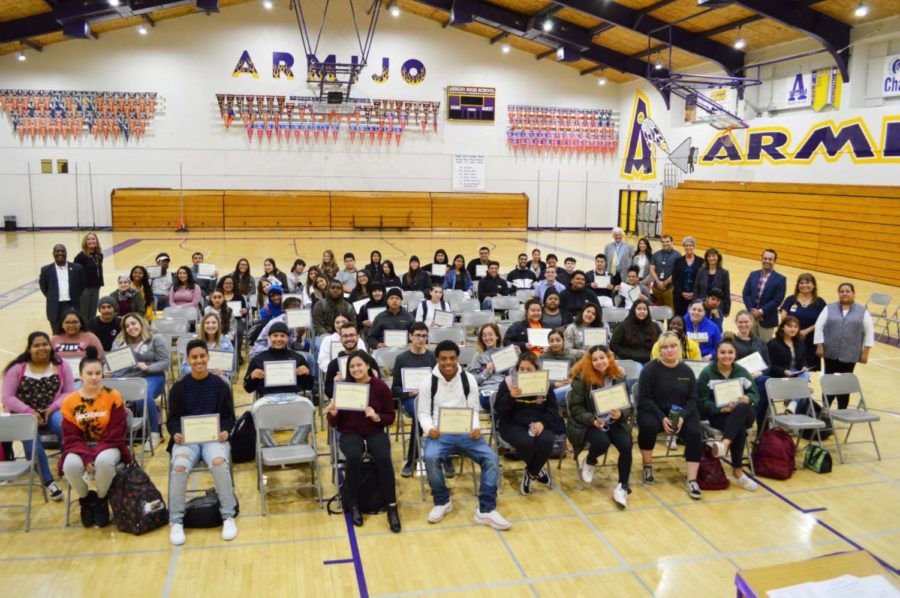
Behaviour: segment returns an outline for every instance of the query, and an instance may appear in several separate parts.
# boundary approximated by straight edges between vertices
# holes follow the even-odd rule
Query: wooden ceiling
[[[740,36],[746,41],[745,52],[761,49],[804,37],[806,33],[755,13],[740,3],[718,2],[712,5],[698,5],[697,0],[602,0],[604,5],[615,4],[667,23],[674,23],[693,38],[731,47]],[[660,40],[651,40],[648,59],[648,36],[631,28],[604,21],[595,14],[588,14],[570,6],[577,5],[593,12],[589,4],[561,0],[557,3],[547,0],[475,0],[475,4],[486,3],[502,8],[505,14],[542,18],[549,13],[554,20],[591,34],[591,43],[602,51],[613,50],[619,55],[647,63],[660,59],[674,71],[705,63],[709,58],[681,48],[671,48]],[[533,30],[519,35],[477,20],[463,25],[450,24],[449,2],[438,0],[396,0],[402,11],[463,30],[492,42],[500,55],[502,45],[533,55],[538,59],[557,60],[553,54],[557,46]],[[870,12],[862,19],[853,15],[860,0],[782,0],[781,5],[794,5],[801,10],[811,10],[851,26],[867,23],[900,14],[900,0],[865,0]],[[98,35],[111,31],[193,14],[198,10],[193,3],[158,10],[148,14],[149,20],[142,17],[116,18],[90,24],[92,32]],[[0,0],[0,33],[5,23],[51,12],[56,5],[89,0]],[[635,79],[635,72],[621,72],[595,58],[560,63],[585,74],[619,83]],[[29,50],[68,40],[60,30],[19,40],[0,44],[0,55]],[[218,0],[222,9],[259,0]],[[274,0],[278,4],[287,4],[290,0]],[[743,3],[753,5],[756,0]]]

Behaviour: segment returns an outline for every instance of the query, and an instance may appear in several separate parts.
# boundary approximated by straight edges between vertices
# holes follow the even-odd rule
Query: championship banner
[[[839,110],[842,86],[842,80],[836,67],[830,67],[812,71],[813,104],[814,111],[820,112],[829,106]]]

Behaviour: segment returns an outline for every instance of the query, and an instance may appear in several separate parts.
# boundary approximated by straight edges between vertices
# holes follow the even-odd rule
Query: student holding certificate
[[[674,315],[668,322],[667,331],[674,332],[679,339],[681,344],[681,360],[702,361],[702,355],[698,344],[693,340],[687,337],[684,328],[684,319],[678,315]],[[659,357],[659,339],[653,346],[651,355],[654,360]]]
[[[310,368],[303,356],[288,347],[289,330],[285,322],[277,321],[270,325],[268,331],[269,348],[253,356],[249,364],[243,383],[244,390],[250,393],[256,392],[259,397],[271,394],[283,393],[296,394],[313,389],[313,379]],[[283,363],[291,360],[294,364],[294,376],[288,376],[285,380],[274,379],[271,374],[267,380],[265,363]]]
[[[222,539],[228,542],[238,536],[235,521],[236,501],[229,464],[230,458],[229,431],[234,427],[235,417],[231,387],[217,376],[211,376],[208,367],[208,351],[204,341],[197,339],[188,342],[187,353],[192,372],[174,384],[169,393],[169,414],[166,425],[171,437],[168,449],[171,454],[171,472],[169,492],[170,542],[177,546],[185,543],[183,524],[187,484],[192,468],[202,459],[207,465],[213,478],[220,505],[220,512],[223,520]]]
[[[213,313],[218,316],[221,324],[221,330],[222,336],[227,337],[230,342],[234,343],[237,329],[237,325],[234,312],[228,305],[224,294],[221,290],[215,289],[209,294],[209,304],[203,310],[203,315]]]
[[[532,479],[549,487],[551,480],[546,466],[554,445],[554,429],[559,419],[559,411],[552,385],[541,395],[523,396],[522,390],[517,384],[515,375],[507,375],[500,386],[494,404],[494,413],[498,420],[498,433],[504,441],[512,445],[525,463],[520,490],[523,495],[530,495]],[[518,357],[517,372],[534,372],[540,369],[540,360],[532,353],[523,353]]]
[[[122,330],[114,342],[111,351],[106,354],[108,370],[105,375],[118,378],[141,377],[147,381],[147,414],[151,436],[145,443],[145,451],[158,446],[161,438],[160,434],[161,428],[158,411],[155,400],[162,392],[165,381],[165,374],[170,366],[170,342],[167,337],[152,333],[149,326],[142,316],[133,313],[125,316],[122,323]],[[111,364],[120,361],[114,358],[118,350],[128,350],[132,353],[131,365],[119,369]],[[142,403],[135,403],[136,415],[141,416]]]
[[[363,411],[352,409],[345,410],[340,408],[340,391],[329,405],[327,415],[328,423],[338,431],[340,448],[345,457],[345,482],[342,487],[342,499],[345,511],[350,513],[353,524],[358,527],[363,525],[363,517],[358,507],[361,478],[361,465],[363,454],[367,451],[375,460],[381,492],[387,505],[387,518],[391,532],[400,533],[401,525],[397,509],[395,480],[392,461],[390,440],[386,431],[395,419],[394,403],[391,391],[376,375],[362,351],[354,351],[348,356],[347,369],[348,375],[347,382],[368,386],[368,402]]]
[[[291,349],[297,351],[309,351],[312,347],[312,342],[306,337],[308,329],[301,327],[290,327],[288,324],[288,315],[285,311],[268,321],[258,335],[254,344],[249,350],[249,354],[251,359],[261,352],[265,351],[270,347],[269,340],[269,335],[271,327],[278,323],[282,323],[289,327],[289,337],[287,346]],[[286,299],[283,306],[285,310],[301,309],[302,305],[302,301],[299,297],[293,296]]]
[[[469,366],[468,372],[474,375],[480,391],[480,404],[483,412],[490,412],[490,397],[499,387],[504,378],[504,372],[497,372],[492,359],[493,355],[501,350],[500,343],[500,331],[497,323],[488,323],[481,326],[477,332],[476,343],[479,351]]]
[[[185,307],[192,306],[198,309],[201,299],[201,290],[200,285],[196,283],[194,276],[191,271],[187,266],[180,266],[176,272],[175,276],[175,280],[169,292],[169,305],[175,307]]]
[[[129,463],[132,459],[128,442],[126,409],[118,391],[103,387],[103,365],[95,348],[89,347],[79,365],[79,372],[83,385],[81,389],[68,395],[61,404],[62,424],[60,438],[63,449],[59,459],[59,468],[70,486],[79,498],[82,523],[84,527],[104,527],[110,524],[110,513],[107,498],[108,491],[116,472],[116,466],[121,462]],[[93,475],[96,482],[96,491],[90,491],[84,476],[86,472]]]
[[[696,480],[701,458],[701,429],[697,403],[697,382],[692,370],[680,360],[681,344],[675,332],[665,332],[660,339],[660,358],[650,362],[642,369],[638,383],[638,442],[642,459],[642,483],[650,485],[655,483],[652,466],[652,455],[657,436],[661,432],[671,435],[679,435],[685,442],[686,477],[685,488],[690,498],[698,501],[703,495]]]
[[[428,292],[428,298],[422,301],[415,311],[415,321],[419,322],[423,322],[430,327],[440,325],[444,327],[452,325],[453,321],[453,314],[451,313],[450,306],[443,298],[443,286],[439,284],[432,284]],[[438,318],[438,322],[435,322],[435,315],[439,311],[444,313]],[[448,319],[449,315],[449,322],[441,321]]]
[[[625,280],[619,285],[617,293],[616,302],[628,309],[631,308],[635,300],[642,299],[649,303],[651,300],[651,291],[639,281],[639,266],[632,266],[628,268]]]
[[[445,250],[440,248],[435,251],[432,263],[425,265],[422,269],[429,274],[432,286],[436,284],[443,288],[444,277],[450,267],[448,260],[448,256]],[[465,263],[463,262],[463,268]]]
[[[708,442],[714,457],[724,456],[730,450],[732,469],[740,487],[750,491],[757,490],[757,484],[742,471],[742,462],[747,436],[747,429],[752,428],[755,418],[754,406],[759,399],[753,378],[747,370],[735,362],[736,358],[736,347],[731,340],[722,340],[716,349],[716,358],[701,372],[697,381],[698,399],[701,416],[707,419],[714,428],[722,431],[723,440]],[[721,384],[720,391],[715,389]]]
[[[605,346],[594,346],[589,349],[573,368],[572,391],[568,402],[569,416],[567,426],[567,437],[571,440],[576,457],[588,443],[588,453],[579,473],[585,483],[591,484],[598,458],[606,453],[611,445],[615,446],[619,454],[617,466],[618,472],[618,482],[612,493],[613,500],[623,508],[627,508],[627,497],[631,492],[629,482],[632,459],[632,440],[630,431],[623,423],[623,410],[616,409],[598,413],[592,392],[597,389],[602,389],[625,383],[625,372],[615,363],[615,356]]]
[[[558,329],[554,329],[548,336],[549,346],[541,358],[546,369],[547,361],[552,361],[565,362],[569,367],[569,374],[564,378],[554,379],[551,375],[551,381],[558,404],[561,410],[564,408],[566,393],[571,389],[571,368],[580,357],[575,351],[565,348],[564,337],[563,333]],[[561,434],[565,432],[564,421],[557,422],[559,427],[555,432]]]
[[[370,298],[361,308],[358,312],[357,320],[366,332],[371,326],[376,316],[387,309],[387,304],[385,296],[385,288],[383,284],[379,282],[372,282],[369,288]],[[340,330],[336,326],[335,330]],[[358,284],[356,288],[360,288]]]
[[[610,331],[608,325],[601,321],[601,311],[599,306],[592,303],[587,303],[583,307],[566,328],[564,332],[564,336],[565,348],[571,350],[575,353],[576,357],[580,358],[586,349],[595,344],[608,344],[608,340],[604,343],[595,343],[590,337],[586,343],[585,339],[591,335],[585,335],[585,329],[604,329],[606,334],[606,339],[610,339]]]
[[[652,349],[660,335],[659,327],[650,317],[650,304],[643,299],[638,299],[632,306],[627,317],[614,331],[609,346],[618,358],[636,361],[644,365],[652,359]]]
[[[685,330],[688,337],[698,343],[704,360],[709,360],[713,358],[715,353],[715,349],[722,337],[722,333],[719,327],[708,318],[706,316],[706,309],[702,301],[698,300],[691,303],[685,319]]]
[[[471,293],[473,286],[472,278],[467,270],[464,255],[458,254],[454,257],[452,265],[445,274],[443,278],[443,287],[446,289],[452,289],[465,291]]]
[[[203,341],[209,350],[234,353],[235,349],[234,346],[228,338],[222,335],[221,327],[221,323],[218,316],[214,313],[209,313],[201,320],[198,330],[198,339]],[[212,372],[221,377],[227,378],[227,375],[233,368],[224,369],[213,367]],[[189,374],[191,370],[186,353],[181,369],[183,375]]]
[[[326,371],[333,358],[337,356],[338,351],[334,349],[334,354],[332,354],[334,343],[341,344],[341,328],[350,321],[344,315],[338,314],[334,321],[334,326],[335,332],[328,335],[319,341],[317,363],[320,371]],[[365,342],[357,335],[358,342],[356,346],[349,349],[348,353],[355,349],[366,350]],[[356,331],[355,325],[353,330]]]
[[[387,293],[387,310],[379,314],[374,320],[367,337],[367,342],[371,348],[385,348],[385,330],[408,331],[410,326],[413,322],[413,316],[402,305],[402,291],[397,288],[392,288]]]
[[[503,339],[503,346],[515,345],[523,352],[530,352],[536,356],[542,355],[545,347],[541,345],[533,344],[530,342],[528,330],[533,329],[539,330],[543,329],[542,323],[543,309],[540,301],[535,298],[531,298],[525,303],[526,320],[514,322],[507,331]]]
[[[333,357],[325,368],[324,393],[330,400],[334,395],[334,383],[344,381],[346,377],[346,358],[353,352],[359,350],[368,361],[373,371],[378,372],[379,367],[375,359],[365,351],[364,345],[360,347],[361,342],[357,324],[345,321],[339,331],[340,350],[332,348]]]
[[[548,288],[544,294],[543,299],[543,304],[542,327],[551,329],[562,328],[564,324],[564,315],[560,308],[560,294],[553,288]]]

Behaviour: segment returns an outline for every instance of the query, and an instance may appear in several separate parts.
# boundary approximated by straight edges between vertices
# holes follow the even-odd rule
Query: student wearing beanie
[[[420,262],[418,256],[412,255],[409,261],[409,270],[401,279],[401,289],[408,291],[412,290],[421,292],[426,295],[431,283],[429,273],[420,268]]]
[[[121,330],[121,318],[117,315],[118,309],[117,301],[109,296],[105,296],[99,299],[98,308],[99,315],[95,316],[88,321],[87,326],[87,330],[94,334],[99,340],[102,346],[104,351],[110,351],[114,340]]]
[[[384,330],[399,330],[408,331],[414,320],[413,316],[402,305],[402,292],[396,288],[391,288],[387,293],[387,309],[375,318],[366,339],[369,346],[376,348],[384,348]]]

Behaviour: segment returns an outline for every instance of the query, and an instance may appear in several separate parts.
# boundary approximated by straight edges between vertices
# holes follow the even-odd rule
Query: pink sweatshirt
[[[193,291],[179,287],[177,291],[175,286],[173,286],[169,293],[169,301],[171,306],[176,307],[194,306],[195,307],[199,306],[201,298],[201,291],[199,285],[195,284]]]
[[[9,413],[34,413],[34,409],[25,404],[16,396],[20,382],[25,373],[27,363],[20,363],[12,366],[3,377],[2,390],[2,403],[5,411]],[[50,407],[52,412],[60,409],[63,399],[74,390],[74,377],[70,368],[64,362],[56,366],[60,381],[60,386]]]
[[[94,333],[87,331],[82,331],[76,337],[71,337],[65,334],[54,335],[51,340],[51,344],[59,357],[84,357],[87,346],[94,346],[98,352],[98,356],[102,361],[104,358],[104,350],[100,341]]]

